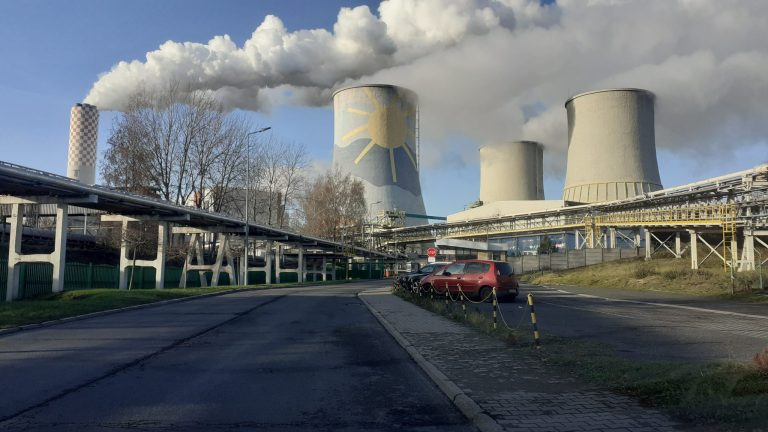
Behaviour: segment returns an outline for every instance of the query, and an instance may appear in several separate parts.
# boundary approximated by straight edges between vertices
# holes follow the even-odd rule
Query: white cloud
[[[341,9],[332,31],[322,29],[289,31],[278,17],[268,16],[241,48],[225,36],[217,36],[205,44],[168,42],[148,54],[145,61],[120,62],[98,80],[85,100],[106,109],[119,109],[138,86],[161,86],[175,78],[188,80],[193,88],[212,90],[229,106],[261,111],[274,104],[326,105],[333,89],[347,84],[383,82],[406,86],[418,92],[421,102],[422,153],[433,155],[425,166],[441,162],[434,155],[451,154],[452,136],[466,136],[477,142],[511,139],[535,139],[545,143],[548,172],[562,175],[566,142],[565,100],[573,94],[605,87],[641,87],[657,94],[657,144],[660,148],[715,160],[725,146],[732,151],[765,142],[768,135],[768,73],[768,1],[752,0],[560,0],[556,5],[542,6],[535,0],[384,0],[376,15],[365,6]],[[458,152],[465,162],[477,157],[463,146]]]

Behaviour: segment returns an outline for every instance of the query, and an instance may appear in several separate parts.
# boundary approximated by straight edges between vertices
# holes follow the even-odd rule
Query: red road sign
[[[427,256],[430,257],[436,257],[438,252],[437,248],[431,247],[427,249]]]

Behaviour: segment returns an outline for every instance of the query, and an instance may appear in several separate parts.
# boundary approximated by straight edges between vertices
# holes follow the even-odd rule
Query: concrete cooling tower
[[[89,185],[95,184],[97,152],[97,138],[99,114],[96,106],[83,103],[78,103],[71,108],[68,156],[67,176]]]
[[[565,104],[567,112],[569,140],[567,167],[563,199],[569,201],[592,203],[628,198],[648,192],[662,189],[656,156],[654,120],[654,94],[645,90],[628,88],[601,90],[584,93],[570,98]]]
[[[418,118],[417,111],[417,98],[414,92],[404,88],[388,85],[367,85],[347,88],[335,92],[333,96],[334,110],[334,144],[333,163],[363,181],[366,191],[366,200],[373,214],[383,210],[398,210],[416,214],[426,214],[419,179],[418,144],[416,134]],[[424,220],[408,218],[405,225],[423,224]]]
[[[544,200],[543,181],[543,148],[541,144],[531,141],[513,141],[488,144],[480,148],[480,200],[485,204],[500,201],[523,200]]]

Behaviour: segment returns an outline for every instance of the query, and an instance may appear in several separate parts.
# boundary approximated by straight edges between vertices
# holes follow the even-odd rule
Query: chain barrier
[[[522,312],[518,321],[514,327],[510,326],[504,315],[503,310],[500,306],[495,286],[490,293],[485,297],[478,301],[472,300],[462,289],[461,284],[457,284],[458,291],[456,299],[451,293],[447,283],[444,295],[446,309],[450,308],[450,304],[460,301],[463,315],[466,320],[467,316],[467,302],[474,304],[483,304],[492,298],[492,324],[494,329],[498,329],[498,317],[506,329],[514,331],[519,329],[526,314]],[[533,327],[534,339],[536,348],[540,348],[540,334],[538,328],[532,294],[528,294],[527,299],[527,304],[529,305],[531,321]],[[420,283],[412,286],[412,291],[418,293],[420,298],[424,293],[425,289]],[[428,290],[430,295],[430,300],[435,301],[434,295],[437,291],[433,288]]]

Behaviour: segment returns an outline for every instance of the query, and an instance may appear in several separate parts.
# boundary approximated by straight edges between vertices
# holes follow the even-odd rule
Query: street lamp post
[[[245,190],[245,215],[244,238],[243,264],[242,279],[242,285],[248,285],[248,262],[249,230],[249,199],[251,182],[250,177],[250,156],[251,150],[250,141],[251,135],[261,133],[270,130],[272,127],[265,127],[249,133],[248,132],[246,143],[247,148],[246,153],[247,158],[246,165],[246,182],[247,182]],[[268,259],[270,257],[264,257]]]

